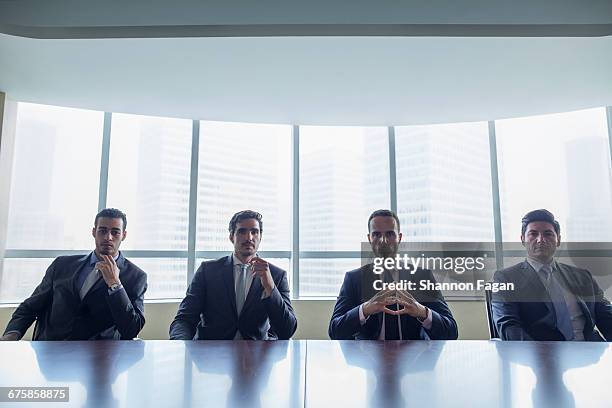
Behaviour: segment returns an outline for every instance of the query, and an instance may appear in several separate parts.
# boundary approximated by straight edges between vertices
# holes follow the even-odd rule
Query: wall
[[[331,300],[292,300],[298,321],[298,329],[293,339],[328,339],[327,327],[335,301]],[[452,301],[448,304],[459,325],[459,339],[489,339],[484,301]],[[139,337],[146,340],[153,339],[168,339],[168,328],[178,308],[178,303],[147,303],[145,307],[146,315],[146,324]],[[0,307],[0,329],[2,333],[15,307]],[[26,335],[27,340],[31,338],[32,327]]]

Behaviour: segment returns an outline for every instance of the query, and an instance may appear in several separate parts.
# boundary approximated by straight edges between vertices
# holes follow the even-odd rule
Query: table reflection
[[[608,347],[607,343],[545,342],[495,342],[497,352],[502,362],[502,366],[508,367],[508,363],[514,363],[528,367],[532,370],[536,378],[536,382],[531,395],[532,402],[534,407],[553,406],[557,408],[572,408],[576,406],[573,393],[577,391],[568,389],[563,379],[563,375],[567,370],[597,364]],[[511,392],[520,393],[525,390],[512,390],[516,386],[509,375],[509,370],[504,370],[505,376],[503,380],[506,405],[509,405]]]
[[[218,387],[209,387],[207,383],[200,384],[212,392],[225,393],[226,402],[226,407],[239,407],[243,406],[256,407],[262,407],[262,393],[273,389],[268,385],[270,375],[278,363],[287,359],[290,341],[235,341],[232,348],[227,347],[227,343],[209,341],[205,342],[186,342],[186,358],[193,363],[199,372],[226,375],[232,380],[229,390]],[[279,376],[285,383],[275,383],[272,387],[289,393],[293,386],[292,382],[299,381],[300,375],[294,375],[301,367],[293,367],[289,375]],[[293,351],[299,353],[300,343],[293,343],[293,347],[298,349]],[[190,389],[195,389],[199,384],[192,383],[187,385]],[[283,395],[274,395],[269,397],[283,399]],[[301,401],[294,401],[300,405]],[[293,361],[287,362],[292,365]]]
[[[145,344],[141,341],[120,342],[116,341],[97,341],[93,342],[31,342],[39,368],[46,380],[58,383],[75,382],[81,383],[86,391],[86,400],[83,407],[114,407],[119,405],[119,397],[114,395],[112,387],[119,375],[127,370],[144,357]],[[75,401],[74,389],[71,389],[70,401]]]

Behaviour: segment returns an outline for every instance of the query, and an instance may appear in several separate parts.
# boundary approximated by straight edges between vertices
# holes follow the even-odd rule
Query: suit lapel
[[[523,275],[523,279],[527,282],[530,293],[530,297],[534,297],[533,301],[538,300],[545,305],[548,310],[550,315],[554,318],[555,314],[551,299],[547,289],[544,285],[532,266],[525,260],[521,266],[521,271]]]
[[[253,278],[247,297],[243,306],[241,314],[247,309],[255,302],[259,299],[261,299],[263,288],[261,284],[261,280],[257,276],[253,276]]]
[[[571,294],[573,294],[584,316],[585,320],[585,327],[594,327],[595,323],[592,318],[592,314],[588,304],[583,300],[582,296],[583,292],[579,281],[577,281],[576,277],[572,272],[572,267],[561,263],[556,263],[559,270],[566,286]]]
[[[225,287],[227,294],[228,299],[230,299],[231,304],[234,316],[237,317],[236,297],[235,290],[234,278],[233,267],[233,258],[230,254],[225,260],[221,269],[221,278]]]
[[[72,277],[72,293],[80,302],[80,298],[79,294],[80,288],[77,287],[77,279],[79,275],[83,268],[87,265],[90,258],[91,254],[87,254],[82,257],[77,259],[74,264],[70,265],[70,267],[74,271]]]

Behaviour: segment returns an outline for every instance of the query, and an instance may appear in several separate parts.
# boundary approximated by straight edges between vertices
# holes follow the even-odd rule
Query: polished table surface
[[[302,340],[266,342],[239,341],[4,342],[0,343],[0,387],[64,386],[70,389],[70,403],[40,403],[35,406],[71,406],[178,407],[182,406],[315,407],[352,406],[392,407],[399,406],[525,407],[532,406],[553,407],[612,406],[612,397],[607,392],[612,386],[612,347],[605,343],[458,341],[347,341]],[[0,406],[30,406],[22,403],[0,403]]]
[[[70,403],[39,403],[35,405],[41,408],[50,406],[99,407],[162,407],[169,408],[185,406],[241,407],[301,407],[304,401],[305,341],[135,341],[49,342],[0,342],[0,387],[27,386],[69,386]],[[0,406],[21,407],[23,403],[0,403]]]

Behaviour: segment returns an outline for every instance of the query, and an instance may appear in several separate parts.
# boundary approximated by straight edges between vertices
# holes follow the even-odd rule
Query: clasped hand
[[[115,284],[120,284],[119,275],[120,271],[115,261],[112,256],[108,255],[101,255],[102,260],[96,263],[95,267],[100,271],[105,282],[109,287]]]
[[[394,315],[400,315],[407,314],[413,317],[425,318],[427,314],[427,309],[421,304],[407,291],[395,290],[381,290],[371,298],[371,299],[364,303],[362,311],[367,318],[370,315],[382,312]],[[397,310],[392,310],[387,307],[393,304],[397,304],[401,307]]]

